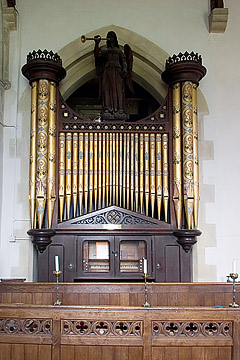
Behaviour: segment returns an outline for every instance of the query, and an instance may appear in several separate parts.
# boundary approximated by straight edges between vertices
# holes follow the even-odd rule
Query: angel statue
[[[98,46],[102,38],[99,36],[94,36],[95,46],[94,52],[95,58],[95,63],[99,80],[99,90],[102,106],[101,116],[102,120],[127,120],[127,116],[125,108],[125,86],[127,85],[131,92],[133,92],[132,80],[131,77],[133,57],[130,46],[126,44],[124,47],[124,52],[121,51],[119,47],[117,37],[115,32],[111,31],[107,33],[107,49],[102,49]]]

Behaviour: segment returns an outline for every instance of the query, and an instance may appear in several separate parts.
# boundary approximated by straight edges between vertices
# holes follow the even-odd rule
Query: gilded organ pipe
[[[125,132],[123,135],[123,208],[126,208],[126,188],[127,168],[127,135]]]
[[[126,173],[126,185],[127,197],[127,201],[126,206],[128,210],[130,207],[130,135],[131,134],[127,133],[127,140],[126,157],[127,164]]]
[[[140,193],[140,211],[142,215],[143,213],[143,206],[144,188],[144,136],[141,132],[140,135],[140,159],[139,168],[139,172],[140,178],[139,176],[140,182],[140,187],[139,185]]]
[[[41,230],[43,223],[46,201],[47,175],[47,157],[48,135],[48,119],[49,113],[48,109],[49,99],[49,80],[39,80],[38,93],[38,115],[37,138],[37,158],[36,181],[36,202],[38,226]]]
[[[169,221],[168,220],[168,215],[169,195],[169,170],[168,151],[168,134],[163,134],[162,137],[162,144],[163,164],[163,201],[165,218],[165,222]]]
[[[98,196],[98,134],[96,133],[94,133],[94,187],[94,193],[95,211],[97,210]]]
[[[101,209],[102,195],[102,133],[99,133],[98,136],[98,209]]]
[[[182,124],[183,152],[183,174],[184,196],[184,202],[185,212],[188,229],[193,229],[193,215],[194,193],[194,177],[193,173],[194,169],[193,160],[193,105],[192,101],[193,85],[191,82],[184,82],[182,85]]]
[[[30,211],[31,227],[32,229],[36,228],[36,213],[35,209],[36,201],[36,162],[37,140],[37,117],[38,111],[37,107],[38,97],[38,82],[34,81],[31,85],[31,119],[30,142],[30,158],[29,181],[29,191]]]
[[[110,144],[109,133],[107,133],[106,136],[106,206],[109,206],[109,202],[110,184]]]
[[[102,189],[102,206],[104,209],[106,202],[106,135],[107,134],[103,133],[103,138],[102,155]]]
[[[84,155],[83,151],[84,147],[84,135],[83,133],[79,133],[79,175],[78,190],[79,208],[79,214],[82,215],[83,213],[83,195],[84,189],[83,184],[84,186]]]
[[[113,188],[112,195],[112,204],[115,205],[116,203],[116,157],[117,153],[116,148],[116,135],[114,132],[112,135],[113,140],[112,141],[112,150],[113,162],[112,179]]]
[[[89,145],[89,135],[90,134],[86,133],[84,135],[84,197],[85,213],[89,212],[88,211],[88,188],[89,184],[88,183],[89,165],[88,159]]]
[[[181,88],[180,83],[176,83],[173,87],[173,146],[173,198],[176,217],[177,226],[179,230],[181,226],[182,208],[182,162],[181,139]]]
[[[121,208],[123,201],[122,202],[123,195],[123,140],[122,133],[120,133],[119,136],[119,205]]]
[[[144,159],[145,177],[144,176],[145,183],[145,212],[148,217],[149,209],[149,134],[145,134],[144,139]]]
[[[72,135],[71,133],[67,133],[66,136],[66,161],[65,159],[66,167],[66,215],[67,219],[70,219],[70,211],[72,196]]]
[[[115,172],[116,170],[115,181],[115,193],[116,205],[119,205],[119,163],[120,159],[119,148],[119,135],[120,134],[116,133],[116,145],[115,150],[116,158],[115,167],[116,165]]]
[[[94,147],[93,140],[93,133],[90,133],[89,136],[89,185],[88,189],[89,193],[89,211],[91,212],[93,209],[93,182],[94,176],[93,174],[94,170],[93,168],[94,160],[93,145]]]
[[[49,82],[49,117],[48,140],[48,162],[47,185],[47,204],[48,224],[48,228],[52,228],[52,222],[54,206],[56,198],[56,193],[55,189],[56,181],[55,175],[56,165],[56,84],[53,82]]]
[[[109,135],[109,191],[109,205],[112,205],[113,187],[113,135],[111,132]]]
[[[152,217],[154,217],[155,205],[156,190],[155,185],[155,155],[156,151],[155,146],[155,134],[150,134],[150,187],[151,201],[151,205]]]
[[[162,139],[161,134],[157,134],[156,137],[156,179],[157,199],[157,210],[158,218],[160,221],[161,217],[161,213],[162,195]]]
[[[59,210],[60,222],[64,221],[63,220],[64,205],[65,199],[65,133],[60,133],[59,136],[59,179],[58,183],[59,191],[58,189],[59,197]]]
[[[130,178],[131,196],[131,211],[134,211],[134,192],[135,188],[134,177],[134,152],[135,148],[134,139],[134,135],[132,132],[131,137],[131,142],[130,149],[131,157],[130,155],[131,160],[130,169]]]
[[[77,133],[73,133],[72,140],[72,193],[73,213],[73,217],[77,216],[76,215],[77,209],[78,187],[78,135]]]
[[[199,171],[198,150],[198,124],[197,103],[197,85],[193,84],[192,90],[193,122],[193,146],[194,176],[194,225],[196,229],[198,226],[198,220],[199,202],[200,198],[199,197]]]
[[[139,137],[137,132],[135,135],[135,148],[134,161],[134,165],[135,183],[135,211],[138,212],[139,202]]]

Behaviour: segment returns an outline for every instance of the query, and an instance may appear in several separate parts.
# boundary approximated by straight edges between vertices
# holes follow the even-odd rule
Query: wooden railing
[[[240,332],[240,311],[237,309],[201,307],[196,308],[170,307],[154,307],[146,309],[142,307],[105,307],[84,306],[80,307],[24,305],[0,305],[0,360],[68,360],[103,360],[118,359],[131,360],[135,359],[142,360],[167,360],[171,359],[182,360],[204,359],[233,360],[239,360],[240,356],[239,336]]]

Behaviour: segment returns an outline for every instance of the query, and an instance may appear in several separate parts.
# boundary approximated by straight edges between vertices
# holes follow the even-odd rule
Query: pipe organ
[[[197,230],[198,222],[199,194],[198,131],[197,106],[197,86],[207,70],[202,66],[201,57],[193,53],[175,55],[167,60],[166,68],[161,77],[169,86],[168,96],[158,109],[148,117],[134,122],[110,121],[96,122],[84,119],[77,114],[64,102],[59,91],[59,83],[65,75],[65,71],[57,54],[39,51],[28,54],[28,62],[23,68],[23,73],[29,80],[32,88],[31,99],[30,174],[30,204],[31,226],[30,234],[41,242],[51,243],[49,230],[59,233],[69,227],[76,233],[88,228],[96,232],[103,229],[104,221],[113,226],[119,224],[123,230],[131,232],[134,236],[142,230],[137,224],[146,224],[147,234],[171,235],[176,244],[182,245],[184,250],[188,252],[196,237],[201,233]],[[122,218],[126,218],[127,213],[128,223],[120,223]],[[159,244],[154,244],[154,239],[151,251],[158,248]],[[101,215],[110,211],[103,222]],[[79,228],[77,224],[84,224],[84,228]],[[93,228],[93,224],[100,224]]]

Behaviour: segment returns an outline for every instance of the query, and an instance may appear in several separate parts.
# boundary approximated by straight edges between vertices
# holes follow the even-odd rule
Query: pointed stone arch
[[[134,57],[133,68],[133,80],[135,81],[149,92],[160,104],[167,94],[167,86],[161,79],[161,74],[164,70],[166,60],[169,56],[169,54],[152,42],[130,30],[114,25],[109,25],[85,34],[88,37],[92,37],[97,34],[104,38],[109,30],[115,31],[121,48],[127,42],[132,49]],[[61,84],[61,92],[65,100],[80,86],[91,79],[96,76],[93,52],[94,43],[90,41],[83,43],[81,41],[81,36],[64,47],[58,52],[63,60],[63,66],[67,71],[67,76]],[[105,46],[105,40],[101,43]]]

